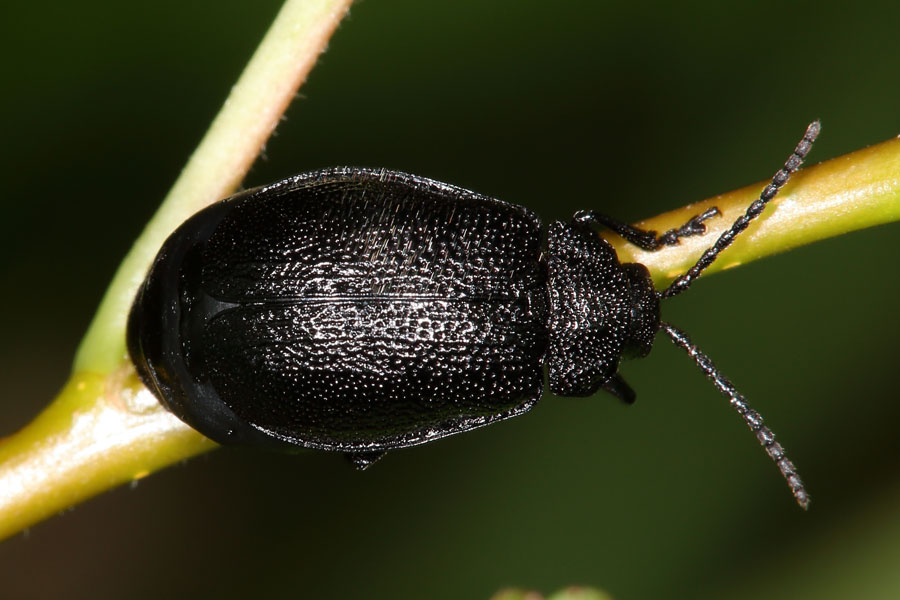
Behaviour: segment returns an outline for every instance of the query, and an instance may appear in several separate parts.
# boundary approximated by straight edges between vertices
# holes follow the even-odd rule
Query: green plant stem
[[[0,442],[0,539],[12,534],[93,495],[214,447],[214,443],[187,427],[163,409],[137,379],[125,353],[124,330],[129,305],[153,257],[169,232],[194,211],[226,195],[239,183],[349,5],[350,0],[288,0],[219,115],[162,206],[119,269],[77,354],[73,375],[56,399],[27,427]],[[900,220],[900,141],[895,139],[798,172],[766,212],[706,273],[732,267],[779,251],[860,228]],[[663,231],[679,225],[708,206],[718,205],[724,217],[707,222],[710,234],[686,239],[680,245],[654,253],[643,252],[609,234],[621,260],[647,264],[658,286],[666,283],[693,263],[715,234],[729,226],[763,188],[761,183],[640,222],[643,227]]]
[[[26,428],[0,443],[0,539],[33,523],[104,490],[145,475],[216,446],[165,411],[138,381],[128,360],[120,355],[113,372],[76,371],[57,399]],[[895,139],[800,171],[764,215],[706,273],[731,267],[786,249],[865,227],[900,220],[900,140]],[[731,224],[756,196],[766,182],[699,202],[641,222],[640,226],[664,232],[714,204],[724,213],[711,224],[708,235],[685,239],[683,244],[654,253],[643,252],[610,234],[609,238],[623,261],[640,261],[647,265],[659,287],[690,266],[709,243],[710,238]],[[123,328],[126,303],[117,322]],[[109,333],[117,340],[123,336],[122,330]]]
[[[133,369],[123,367],[118,373],[107,375],[85,372],[74,374],[58,396],[38,417],[22,430],[0,442],[0,540],[101,492],[129,481],[135,481],[170,464],[214,447],[214,443],[189,428],[162,407],[153,395],[136,379]]]
[[[546,598],[540,593],[533,591],[517,589],[511,589],[503,590],[494,595],[490,600],[613,600],[611,596],[604,592],[595,588],[577,587],[570,587],[559,591]]]
[[[125,355],[124,325],[131,302],[153,259],[166,237],[185,219],[200,209],[229,195],[239,185],[326,45],[331,35],[349,8],[352,0],[287,0],[201,142],[157,212],[122,263],[105,295],[76,355],[74,371],[112,372],[119,367]]]
[[[703,274],[711,274],[802,245],[868,227],[900,220],[900,139],[896,138],[798,171],[765,210]],[[681,225],[690,218],[714,206],[719,208],[723,216],[706,221],[707,235],[682,238],[679,245],[656,252],[644,251],[612,234],[603,234],[612,244],[622,262],[639,262],[648,267],[658,288],[662,288],[693,265],[710,243],[736,220],[759,195],[766,181],[680,208],[641,222],[636,225],[662,232]]]
[[[0,540],[104,490],[134,480],[174,462],[216,446],[169,414],[139,384],[126,355],[124,327],[131,301],[157,251],[170,232],[195,211],[226,196],[238,186],[350,6],[352,0],[287,0],[207,133],[159,209],[120,266],[77,352],[72,377],[54,401],[27,427],[0,442]]]

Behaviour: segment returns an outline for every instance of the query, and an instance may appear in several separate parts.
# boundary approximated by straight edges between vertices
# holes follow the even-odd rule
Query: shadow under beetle
[[[416,445],[516,416],[530,410],[542,395],[544,364],[554,395],[587,396],[601,388],[630,404],[636,393],[617,372],[620,359],[647,356],[659,330],[689,354],[743,418],[780,469],[799,504],[805,509],[810,499],[794,467],[757,413],[684,333],[659,319],[659,300],[684,292],[780,190],[808,153],[821,125],[814,121],[782,168],[747,211],[706,250],[696,264],[661,293],[654,290],[648,270],[639,263],[620,264],[612,247],[594,229],[603,225],[644,250],[656,250],[705,231],[703,222],[719,213],[714,208],[659,236],[590,211],[578,212],[571,222],[553,222],[548,227],[546,252],[542,248],[542,225],[537,216],[525,208],[422,177],[385,170],[337,168],[300,175],[268,186],[247,190],[200,211],[178,228],[163,245],[138,293],[128,323],[128,348],[142,380],[177,417],[215,441],[290,450],[304,447],[343,452],[361,469],[392,449]]]

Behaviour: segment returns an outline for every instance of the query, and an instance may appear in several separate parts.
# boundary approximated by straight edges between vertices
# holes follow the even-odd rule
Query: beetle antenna
[[[779,171],[775,174],[770,183],[764,188],[759,197],[749,206],[744,215],[740,216],[729,229],[722,233],[714,245],[707,249],[694,266],[685,273],[676,279],[660,294],[661,298],[672,297],[686,290],[699,275],[704,270],[712,264],[720,253],[732,244],[737,235],[746,229],[750,222],[759,216],[763,211],[767,203],[775,197],[778,192],[787,182],[792,174],[799,168],[812,146],[820,131],[821,125],[817,119],[807,127],[805,134]]]
[[[791,490],[797,502],[804,510],[808,509],[810,498],[802,481],[798,475],[792,462],[788,459],[782,446],[776,441],[773,432],[764,424],[761,416],[754,410],[749,407],[744,397],[737,391],[732,383],[718,370],[709,357],[700,351],[692,342],[686,333],[662,321],[660,327],[672,340],[675,344],[685,350],[721,393],[729,397],[731,406],[740,414],[744,421],[753,432],[770,457],[774,460]]]

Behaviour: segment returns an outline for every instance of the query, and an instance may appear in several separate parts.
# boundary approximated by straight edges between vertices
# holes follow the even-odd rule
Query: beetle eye
[[[643,265],[635,263],[623,264],[623,270],[629,282],[629,293],[627,299],[630,306],[630,317],[623,350],[623,358],[638,358],[647,356],[651,350],[656,334],[659,329],[659,296],[653,287],[649,272]]]

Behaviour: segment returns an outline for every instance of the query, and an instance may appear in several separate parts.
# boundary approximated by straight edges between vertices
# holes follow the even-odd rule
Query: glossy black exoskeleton
[[[553,394],[585,397],[601,388],[630,403],[636,394],[617,372],[621,358],[647,356],[660,329],[687,351],[732,403],[778,465],[802,507],[809,498],[794,468],[759,416],[682,332],[659,320],[659,300],[683,291],[758,214],[801,163],[820,129],[816,121],[755,203],[708,249],[698,263],[661,293],[654,290],[647,268],[640,264],[620,264],[613,249],[594,229],[601,224],[648,251],[678,243],[678,238],[704,233],[703,222],[719,213],[715,208],[660,236],[591,212],[579,212],[572,221],[549,224],[545,251],[540,219],[525,208],[417,176],[384,170],[338,168],[300,175],[269,186],[244,191],[195,214],[166,240],[138,293],[128,322],[128,347],[140,377],[175,415],[215,441],[291,450],[302,447],[344,452],[362,469],[389,450],[419,444],[523,414],[542,396],[545,364]]]

